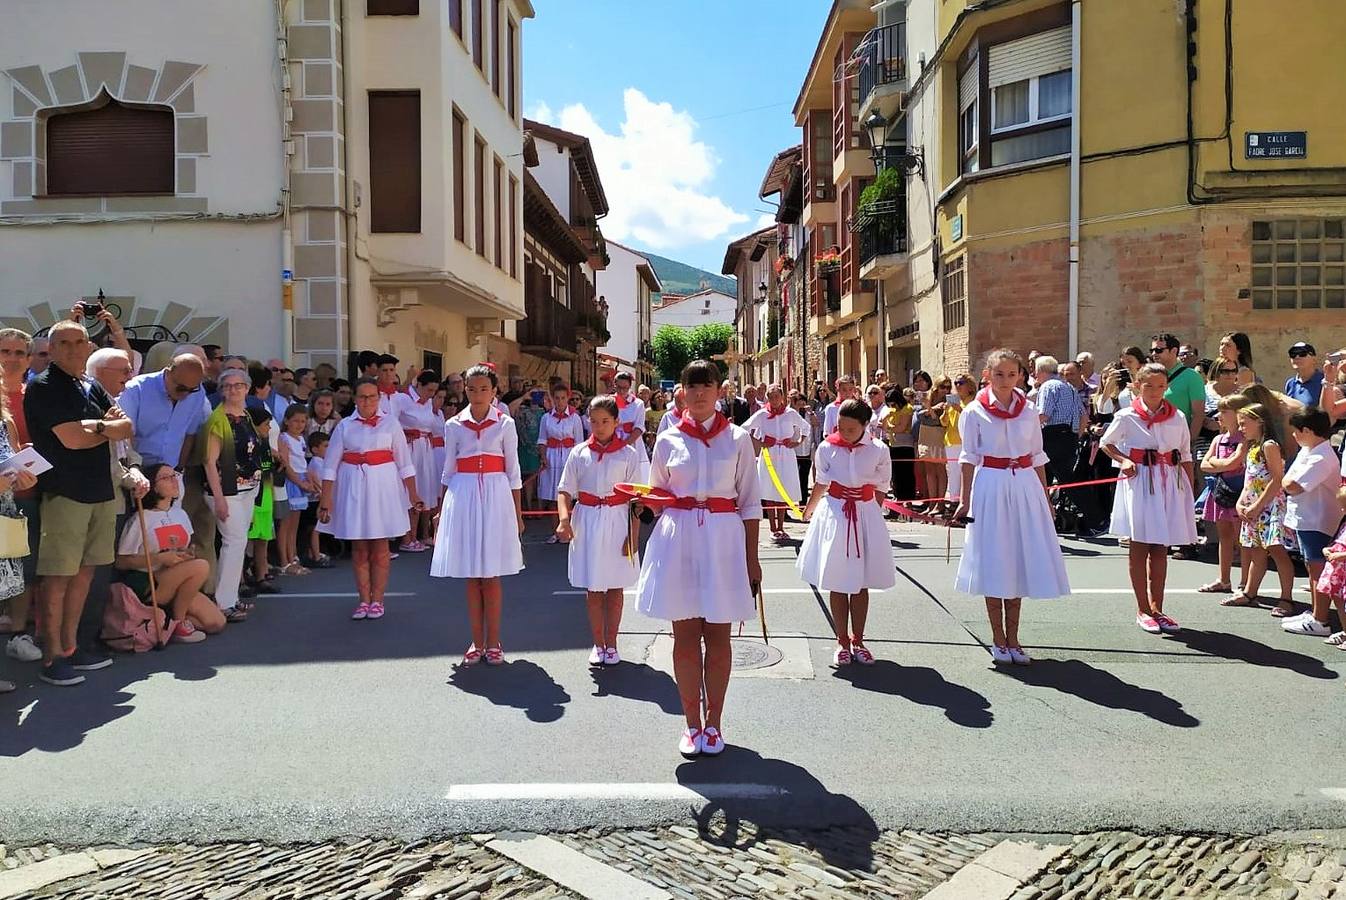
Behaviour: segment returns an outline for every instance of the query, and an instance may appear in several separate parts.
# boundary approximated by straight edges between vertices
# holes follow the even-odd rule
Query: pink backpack
[[[111,649],[121,652],[145,652],[155,647],[155,632],[154,617],[159,618],[161,633],[160,646],[166,645],[170,639],[175,623],[168,619],[164,610],[145,605],[125,583],[112,583],[110,587],[110,596],[104,611],[101,638]]]

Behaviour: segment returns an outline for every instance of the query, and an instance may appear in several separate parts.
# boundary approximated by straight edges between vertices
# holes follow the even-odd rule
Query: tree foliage
[[[693,359],[709,359],[718,354],[723,354],[734,340],[736,332],[732,325],[719,323],[696,326],[690,330],[689,335]],[[715,360],[723,376],[727,371],[727,367],[723,361]]]
[[[661,379],[677,381],[683,368],[693,357],[692,344],[687,330],[673,326],[665,325],[655,333],[652,340],[654,349],[656,367]]]

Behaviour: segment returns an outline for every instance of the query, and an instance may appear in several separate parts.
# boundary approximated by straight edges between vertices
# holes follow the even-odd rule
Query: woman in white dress
[[[584,441],[584,429],[580,414],[569,407],[569,386],[557,383],[551,390],[551,410],[541,417],[538,430],[537,449],[540,465],[537,481],[537,498],[545,503],[544,508],[549,509],[557,502],[558,488],[566,462],[575,447]],[[548,543],[555,543],[561,539],[559,530],[548,538]]]
[[[798,506],[802,498],[798,469],[793,448],[799,444],[807,426],[797,412],[786,404],[784,391],[780,385],[772,384],[767,392],[768,403],[749,418],[743,427],[752,435],[754,447],[759,455],[758,478],[762,501],[767,513],[773,537],[779,543],[789,539],[783,528],[788,500]],[[767,469],[765,460],[768,455],[785,493],[778,490]]]
[[[1027,665],[1032,661],[1019,642],[1018,633],[1022,597],[1054,598],[1070,592],[1047,491],[1040,419],[1037,409],[1017,387],[1024,364],[1015,351],[997,348],[988,356],[990,387],[982,389],[960,415],[962,483],[960,501],[953,518],[969,522],[955,585],[960,592],[984,596],[993,637],[992,655],[995,662]]]
[[[761,581],[758,547],[761,506],[752,438],[715,409],[720,372],[712,362],[697,359],[684,368],[681,379],[687,410],[679,426],[657,436],[649,482],[678,498],[660,516],[649,539],[637,589],[636,609],[647,616],[672,621],[674,672],[687,725],[678,747],[685,756],[722,753],[721,717],[732,665],[730,625],[755,616],[754,585]],[[704,717],[701,704],[703,687],[706,699]]]
[[[639,483],[642,461],[637,450],[616,437],[618,409],[612,397],[598,396],[589,405],[589,415],[594,435],[567,456],[558,489],[558,538],[569,543],[568,573],[571,586],[585,590],[589,622],[594,641],[589,660],[590,666],[615,665],[621,661],[617,646],[625,589],[635,585],[639,577],[638,526],[627,498],[614,492],[614,484]]]
[[[382,396],[375,380],[359,379],[355,388],[355,414],[339,422],[331,437],[325,458],[321,498],[318,510],[318,530],[350,543],[359,602],[350,618],[357,620],[381,618],[385,613],[384,598],[389,572],[390,559],[389,540],[406,533],[408,504],[414,509],[423,508],[415,484],[415,469],[402,429],[395,418],[378,414]]]
[[[1197,537],[1193,512],[1193,462],[1190,431],[1186,419],[1163,397],[1169,382],[1164,366],[1151,363],[1140,368],[1134,388],[1138,395],[1129,406],[1119,409],[1100,441],[1100,448],[1117,463],[1123,478],[1116,490],[1110,529],[1113,534],[1129,538],[1129,575],[1138,606],[1137,626],[1152,634],[1179,632],[1179,624],[1163,612],[1168,547],[1195,545]]]
[[[869,604],[869,589],[891,588],[896,582],[889,535],[883,518],[882,503],[891,480],[892,465],[887,446],[866,433],[873,412],[867,403],[853,398],[842,403],[837,428],[818,448],[815,481],[804,515],[809,524],[795,568],[804,581],[830,593],[829,602],[838,645],[833,656],[833,665],[839,667],[854,662],[872,666],[875,657],[863,644]]]
[[[468,405],[445,427],[446,459],[442,482],[445,486],[431,569],[431,576],[467,579],[467,602],[473,642],[464,655],[463,665],[474,665],[484,660],[491,666],[506,662],[499,638],[502,600],[501,576],[516,574],[524,568],[520,540],[524,527],[521,505],[522,481],[518,461],[518,439],[515,422],[495,405],[497,378],[495,370],[480,364],[469,369],[465,376]]]
[[[436,469],[433,438],[443,435],[443,418],[434,411],[433,400],[440,384],[439,374],[431,370],[419,372],[410,390],[394,394],[392,405],[395,416],[404,433],[416,472],[415,477],[418,495],[430,504],[439,496],[442,464]],[[403,552],[423,552],[429,547],[421,538],[432,530],[433,509],[413,509],[410,514],[409,529],[398,549]]]
[[[642,483],[648,475],[650,463],[650,457],[645,446],[643,435],[646,428],[646,406],[639,398],[631,393],[633,379],[630,373],[620,372],[614,379],[616,391],[615,397],[619,410],[619,433],[622,438],[636,448],[641,456],[645,477],[641,478]]]

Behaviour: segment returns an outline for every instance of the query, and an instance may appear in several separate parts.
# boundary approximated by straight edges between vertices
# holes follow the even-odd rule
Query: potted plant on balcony
[[[899,216],[899,209],[904,193],[904,177],[900,169],[893,167],[881,169],[874,182],[861,191],[856,214],[857,224],[864,228],[874,227],[880,236],[886,238],[892,235],[897,227]]]
[[[774,264],[774,269],[777,275],[787,275],[793,271],[796,264],[794,258],[787,254],[777,256],[777,258]]]
[[[840,249],[834,246],[819,253],[815,260],[815,265],[817,272],[821,275],[839,271],[842,261]]]

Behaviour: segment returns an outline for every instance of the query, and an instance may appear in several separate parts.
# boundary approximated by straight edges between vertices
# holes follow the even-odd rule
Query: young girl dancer
[[[463,665],[475,665],[485,659],[490,666],[506,662],[500,639],[502,592],[500,578],[523,570],[520,536],[525,528],[521,507],[521,477],[518,462],[518,440],[515,422],[496,407],[497,374],[484,364],[469,368],[465,376],[468,407],[446,424],[446,460],[442,481],[445,486],[430,575],[467,579],[467,602],[473,642],[463,656]]]
[[[846,400],[851,398],[857,390],[855,379],[849,375],[842,375],[835,380],[836,399],[827,405],[824,412],[823,427],[823,436],[833,433],[836,429],[841,406]]]
[[[656,439],[649,483],[677,497],[661,515],[649,540],[637,590],[636,607],[642,614],[672,622],[674,673],[687,723],[678,747],[685,756],[716,755],[725,749],[720,723],[732,665],[730,624],[755,616],[753,586],[762,580],[757,548],[761,510],[755,455],[751,437],[715,409],[720,372],[713,362],[696,359],[681,374],[687,410],[677,428],[662,432]],[[703,689],[707,701],[703,717],[702,702]]]
[[[783,388],[778,384],[773,384],[767,390],[767,405],[753,414],[743,426],[751,436],[759,455],[758,478],[762,499],[772,531],[773,538],[779,543],[789,539],[783,527],[787,506],[786,499],[798,506],[802,495],[794,449],[801,441],[808,426],[795,410],[788,406]],[[785,494],[780,492],[767,469],[766,460],[768,455]]]
[[[334,431],[327,449],[318,515],[319,531],[349,542],[359,602],[350,616],[353,620],[378,619],[385,615],[384,595],[388,578],[390,558],[388,541],[405,533],[409,503],[414,508],[422,508],[415,481],[415,468],[401,427],[394,418],[379,413],[382,395],[375,381],[363,377],[355,386],[355,414],[341,421]]]
[[[307,507],[309,494],[320,489],[321,483],[316,470],[310,470],[303,436],[308,423],[308,407],[301,403],[292,403],[285,412],[280,437],[280,453],[285,476],[288,511],[281,523],[277,539],[282,575],[302,575],[310,572],[300,562],[297,548],[300,519]]]
[[[642,401],[631,393],[633,378],[629,373],[621,372],[613,379],[616,390],[614,397],[619,408],[619,430],[621,438],[636,447],[640,455],[647,475],[651,460],[642,436],[646,427],[646,408]]]
[[[992,656],[995,662],[1028,665],[1032,661],[1018,641],[1021,597],[1054,598],[1070,592],[1047,492],[1044,466],[1048,459],[1043,449],[1039,412],[1017,388],[1024,362],[1013,350],[996,349],[987,357],[990,383],[960,415],[962,481],[960,500],[953,519],[968,517],[964,548],[956,579],[956,590],[984,596],[993,636]]]
[[[892,464],[886,445],[865,435],[872,408],[858,399],[844,401],[838,417],[838,430],[827,436],[816,453],[815,483],[804,513],[809,526],[795,567],[804,581],[830,593],[831,614],[838,644],[833,656],[833,666],[840,667],[854,662],[872,666],[875,658],[862,642],[869,606],[869,589],[891,588],[897,581],[881,505],[891,479]]]
[[[1237,411],[1251,403],[1240,392],[1219,399],[1217,403],[1220,433],[1211,443],[1201,463],[1201,472],[1213,478],[1202,508],[1202,520],[1215,523],[1218,539],[1218,556],[1219,576],[1217,580],[1201,586],[1197,590],[1204,593],[1229,593],[1232,589],[1231,573],[1238,536],[1240,519],[1235,506],[1242,489],[1246,449],[1238,426]],[[1241,584],[1246,571],[1246,558],[1241,561]]]
[[[404,433],[415,470],[417,493],[426,503],[432,503],[439,496],[442,467],[435,468],[435,454],[432,440],[443,435],[443,418],[433,410],[432,402],[440,382],[438,374],[430,369],[418,374],[410,391],[394,394],[392,401],[393,414]],[[431,529],[432,510],[417,510],[413,508],[409,516],[409,528],[398,549],[402,552],[424,552],[428,547],[421,539],[423,532],[428,533]]]
[[[1115,495],[1110,532],[1129,538],[1129,573],[1138,608],[1136,624],[1150,634],[1177,633],[1180,625],[1163,611],[1168,546],[1189,546],[1197,541],[1192,511],[1194,503],[1190,428],[1174,406],[1163,399],[1169,381],[1164,366],[1151,362],[1139,371],[1138,395],[1129,406],[1119,410],[1100,440],[1100,448],[1118,464],[1122,478]]]
[[[584,431],[579,414],[572,411],[568,404],[569,388],[563,384],[557,384],[551,388],[552,409],[541,417],[538,430],[537,449],[540,460],[540,468],[537,480],[537,496],[549,508],[558,501],[557,491],[566,462],[574,447],[584,441]],[[548,538],[548,543],[555,543],[561,539],[560,528]],[[627,481],[640,481],[635,478]]]
[[[1222,605],[1237,606],[1257,605],[1257,592],[1268,567],[1268,556],[1275,564],[1280,583],[1280,598],[1270,613],[1277,618],[1286,618],[1294,614],[1293,591],[1294,568],[1282,539],[1285,514],[1285,501],[1282,485],[1284,466],[1277,414],[1264,405],[1255,403],[1238,411],[1238,423],[1247,445],[1244,489],[1235,507],[1241,520],[1240,543],[1247,565],[1243,586]]]
[[[594,434],[566,457],[557,492],[559,519],[556,533],[560,540],[570,542],[568,571],[571,585],[585,590],[589,621],[594,640],[589,660],[590,666],[615,665],[620,661],[617,644],[625,588],[633,587],[639,578],[638,545],[638,525],[626,498],[613,492],[614,484],[639,482],[643,463],[637,451],[616,437],[619,410],[613,398],[600,395],[590,402],[589,415]]]

